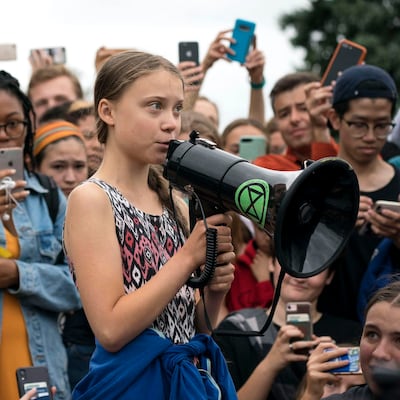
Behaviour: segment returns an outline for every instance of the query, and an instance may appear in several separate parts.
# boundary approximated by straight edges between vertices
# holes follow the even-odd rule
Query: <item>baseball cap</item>
[[[360,65],[353,66],[343,71],[337,80],[334,88],[332,105],[334,105],[357,98],[386,98],[395,103],[397,99],[397,91],[395,83],[389,74],[381,68],[373,65],[362,64]]]

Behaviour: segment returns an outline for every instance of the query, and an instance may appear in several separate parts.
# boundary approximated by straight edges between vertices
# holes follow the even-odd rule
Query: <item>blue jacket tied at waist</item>
[[[237,399],[236,391],[222,354],[219,348],[210,336],[202,334],[196,335],[189,343],[176,345],[154,330],[148,329],[118,352],[114,353],[107,352],[97,341],[95,351],[91,360],[89,372],[76,386],[73,393],[73,400],[130,400],[134,399],[181,400],[185,399],[208,400],[228,400]],[[195,366],[194,359],[198,359],[199,363]]]

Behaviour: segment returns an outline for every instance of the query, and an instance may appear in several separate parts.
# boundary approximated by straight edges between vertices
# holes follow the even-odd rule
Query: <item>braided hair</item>
[[[26,94],[21,90],[20,85],[17,79],[7,72],[1,69],[0,74],[0,90],[4,91],[17,98],[23,108],[24,117],[27,122],[27,129],[25,139],[23,153],[24,151],[24,164],[26,169],[31,172],[34,168],[33,145],[33,141],[35,129],[35,124],[34,122],[36,117],[30,100]]]

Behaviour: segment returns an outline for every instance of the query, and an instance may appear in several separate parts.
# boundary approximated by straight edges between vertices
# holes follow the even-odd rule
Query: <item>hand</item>
[[[232,241],[231,230],[230,226],[232,222],[232,217],[227,214],[217,214],[207,218],[207,227],[216,229],[217,233],[217,265],[222,265],[230,263],[235,255],[234,256]],[[192,268],[192,271],[205,264],[206,260],[206,228],[204,222],[200,219],[196,224],[181,250],[191,261],[189,264]]]
[[[367,218],[368,211],[372,208],[373,204],[373,203],[372,199],[366,196],[361,195],[360,198],[359,209],[357,217],[356,226],[357,227],[361,227],[364,223],[368,222]]]
[[[33,72],[41,68],[45,68],[46,67],[54,64],[53,59],[45,50],[41,49],[37,49],[32,51],[29,57],[29,61],[31,65],[32,71]]]
[[[231,29],[223,31],[219,32],[217,36],[210,45],[206,55],[202,63],[203,69],[206,72],[218,59],[223,59],[230,62],[231,61],[226,54],[234,54],[234,51],[229,47],[230,43],[234,43],[234,39],[226,34],[233,31]]]
[[[372,207],[367,212],[367,219],[371,224],[371,229],[376,235],[389,238],[393,240],[395,244],[400,242],[400,213],[392,210],[382,208],[379,212],[375,211]]]
[[[16,191],[16,189],[23,189],[26,185],[26,181],[22,180],[16,180],[14,189],[0,189],[0,218],[7,214],[11,217],[11,212],[17,205],[19,201],[23,201],[29,194],[29,191],[23,190]],[[7,177],[12,179],[16,171],[13,169],[7,169],[3,170],[0,170],[0,186],[3,179],[7,178]],[[12,197],[8,194],[11,193]]]
[[[316,344],[316,341],[305,341],[301,340],[291,343],[295,339],[303,338],[302,332],[296,326],[290,325],[283,325],[280,329],[271,349],[264,360],[276,372],[278,372],[287,366],[290,362],[307,361],[308,356],[303,354],[296,353],[296,351],[300,351],[313,348]]]
[[[185,61],[178,64],[178,68],[183,78],[184,82],[185,92],[196,91],[200,89],[202,81],[204,77],[204,74],[201,66],[197,66],[195,62],[191,61]]]
[[[321,86],[321,82],[312,82],[305,85],[306,102],[305,102],[310,118],[313,128],[327,130],[328,122],[328,118],[327,116],[328,112],[331,108],[331,101],[333,93],[332,86]]]
[[[251,262],[250,268],[257,282],[262,282],[270,280],[270,271],[269,266],[272,261],[272,257],[267,254],[259,249],[258,249],[252,263]]]
[[[250,51],[246,57],[246,60],[244,66],[247,68],[251,82],[257,84],[262,82],[264,78],[264,74],[265,58],[263,53],[259,50],[254,47],[254,49]]]
[[[319,400],[323,394],[325,384],[336,382],[340,379],[338,377],[328,371],[334,368],[338,368],[347,365],[350,361],[338,361],[332,362],[329,360],[343,355],[347,353],[347,348],[339,348],[331,343],[322,342],[312,351],[307,363],[306,386],[302,398],[313,399]],[[329,352],[325,351],[330,348]]]
[[[101,46],[96,52],[95,60],[95,64],[96,72],[98,72],[103,64],[112,56],[116,54],[129,50],[127,49],[112,49]]]
[[[32,389],[28,391],[25,395],[20,398],[19,400],[29,400],[35,397],[37,393],[37,389],[36,388],[32,388]],[[53,395],[53,398],[56,393],[56,388],[54,385],[51,389],[52,397]]]
[[[15,286],[19,286],[19,271],[15,260],[11,259],[0,258],[0,289],[6,289]]]
[[[235,268],[233,264],[230,262],[223,265],[219,265],[215,268],[214,273],[212,278],[206,287],[206,291],[210,293],[226,295],[225,294],[229,291],[234,278],[234,272]],[[225,253],[227,258],[230,258],[232,262],[235,256],[233,252],[228,252],[230,253]]]

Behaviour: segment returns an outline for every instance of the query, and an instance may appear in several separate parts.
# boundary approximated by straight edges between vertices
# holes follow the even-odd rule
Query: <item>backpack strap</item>
[[[59,206],[59,196],[58,187],[54,179],[46,175],[36,172],[34,173],[38,180],[41,185],[49,191],[43,194],[49,211],[49,214],[54,225],[56,220],[58,212]]]

